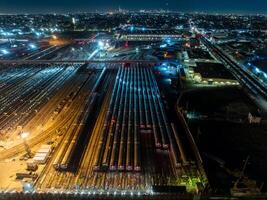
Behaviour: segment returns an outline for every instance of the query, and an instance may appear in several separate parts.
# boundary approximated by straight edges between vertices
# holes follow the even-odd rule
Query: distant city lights
[[[9,51],[5,49],[1,49],[0,52],[5,55],[9,54],[10,52]]]
[[[104,42],[103,41],[99,41],[98,44],[98,46],[102,49],[104,46]]]
[[[57,40],[59,38],[55,35],[52,35],[52,39]]]
[[[135,28],[133,27],[135,26],[131,26],[130,29],[131,32],[133,32]]]
[[[29,45],[30,49],[35,50],[33,49],[37,49],[37,46],[35,44],[31,43]]]

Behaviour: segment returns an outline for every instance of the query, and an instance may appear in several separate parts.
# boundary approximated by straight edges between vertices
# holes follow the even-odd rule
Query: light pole
[[[20,135],[20,136],[23,140],[23,145],[24,143],[25,150],[27,154],[31,159],[32,155],[32,154],[29,146],[27,142],[27,140],[26,140],[29,135],[29,133],[27,132],[22,132]]]

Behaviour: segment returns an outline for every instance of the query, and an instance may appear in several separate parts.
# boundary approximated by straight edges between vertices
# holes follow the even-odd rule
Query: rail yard
[[[45,144],[51,146],[52,151],[43,163],[38,163],[40,167],[30,182],[37,192],[84,190],[93,194],[130,194],[141,195],[153,193],[153,187],[158,186],[174,187],[178,192],[196,191],[196,183],[206,180],[202,170],[197,164],[197,159],[193,158],[189,161],[185,159],[187,153],[192,155],[194,151],[186,152],[183,148],[179,135],[169,120],[165,105],[154,75],[153,64],[138,62],[134,63],[120,62],[122,63],[68,64],[41,64],[5,65],[1,66],[1,136],[4,147],[1,151],[0,159],[6,163],[13,162],[17,159],[25,163],[29,161],[38,162],[29,154],[35,154],[40,146]],[[26,140],[18,139],[25,133],[29,133]],[[25,153],[25,148],[30,151]]]
[[[183,200],[198,199],[266,199],[267,161],[266,135],[267,127],[267,74],[266,70],[267,58],[267,17],[263,15],[232,14],[184,13],[176,12],[171,1],[161,2],[161,9],[146,10],[146,2],[141,2],[143,9],[129,10],[123,6],[115,9],[117,1],[112,3],[114,8],[105,7],[105,11],[83,12],[83,6],[76,14],[74,4],[69,13],[63,9],[60,13],[34,14],[34,9],[24,14],[12,14],[12,9],[8,10],[8,14],[0,13],[0,194],[0,200],[97,199],[179,199]],[[58,4],[54,3],[58,9],[69,2]],[[26,0],[19,5],[28,6]],[[41,9],[46,10],[44,4]]]

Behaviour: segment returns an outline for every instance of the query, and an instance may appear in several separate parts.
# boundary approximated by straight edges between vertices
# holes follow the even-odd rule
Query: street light
[[[22,139],[26,139],[29,135],[29,133],[27,132],[22,132],[20,135]]]
[[[37,46],[35,44],[31,43],[32,44],[29,44],[30,49],[34,49],[32,50],[37,49]]]
[[[1,49],[1,51],[0,49],[1,53],[5,55],[9,54],[9,51],[5,49]]]
[[[27,154],[31,159],[32,155],[32,154],[29,146],[27,142],[27,139],[29,135],[29,132],[22,132],[20,135],[20,136],[23,141],[23,145],[24,143],[25,150]]]
[[[98,40],[98,45],[100,49],[103,49],[104,47],[104,42],[100,40],[99,42]]]
[[[59,38],[55,35],[52,35],[52,39],[57,40]]]

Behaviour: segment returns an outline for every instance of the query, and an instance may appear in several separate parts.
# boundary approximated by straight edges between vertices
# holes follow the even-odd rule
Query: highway
[[[238,64],[228,56],[221,50],[215,45],[211,44],[206,38],[202,37],[201,40],[206,47],[215,55],[226,64],[229,66],[231,71],[240,83],[244,86],[254,95],[259,96],[267,100],[267,88],[260,83],[260,81],[255,79],[250,73],[243,69],[243,67]]]

